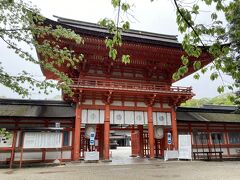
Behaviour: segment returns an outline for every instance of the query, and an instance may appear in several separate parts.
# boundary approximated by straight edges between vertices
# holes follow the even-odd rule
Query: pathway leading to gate
[[[136,180],[200,180],[240,180],[240,161],[213,162],[199,161],[169,161],[165,162],[159,159],[152,160],[128,157],[131,153],[131,148],[127,147],[118,147],[118,150],[111,150],[112,158],[112,162],[108,163],[98,162],[100,163],[67,163],[63,166],[49,167],[40,167],[16,169],[0,169],[0,180]]]
[[[145,158],[131,157],[131,147],[117,147],[117,149],[111,149],[110,152],[110,157],[112,161],[111,163],[108,164],[114,165],[135,164],[145,164],[152,163],[147,159]]]
[[[91,164],[93,163],[70,163],[65,166],[51,167],[34,168],[10,169],[0,169],[0,179],[3,180],[136,180],[196,180],[240,180],[240,162],[236,161],[220,162],[189,161],[172,161],[166,162],[159,160],[155,160],[150,163],[146,164],[114,165],[99,163]]]

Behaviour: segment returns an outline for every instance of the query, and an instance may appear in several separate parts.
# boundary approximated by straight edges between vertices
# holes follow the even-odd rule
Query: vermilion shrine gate
[[[82,156],[84,133],[86,127],[91,126],[97,129],[98,146],[95,148],[99,151],[101,159],[109,160],[110,130],[131,130],[132,134],[132,148],[133,153],[142,157],[146,156],[152,158],[162,153],[163,149],[167,147],[166,137],[166,133],[171,132],[173,142],[170,148],[177,149],[178,142],[178,138],[175,107],[192,98],[193,94],[190,87],[182,87],[172,86],[172,75],[181,65],[180,59],[184,52],[177,40],[176,36],[165,35],[131,30],[123,33],[123,45],[118,50],[118,58],[123,54],[130,54],[131,64],[124,65],[119,58],[114,61],[108,57],[108,50],[104,42],[105,38],[109,35],[106,29],[102,28],[95,24],[88,23],[62,18],[58,18],[58,22],[47,19],[44,24],[59,25],[73,30],[84,39],[84,44],[78,45],[66,39],[61,45],[73,49],[77,54],[84,53],[84,59],[77,65],[77,69],[64,66],[59,68],[73,79],[74,83],[71,87],[74,93],[73,98],[63,93],[63,100],[76,103],[76,116],[73,134],[73,141],[72,160],[77,160]],[[208,52],[204,52],[199,59],[203,66],[209,63],[212,59]],[[48,71],[42,70],[47,79],[56,79],[58,78]],[[190,66],[188,74],[194,73],[194,69]],[[197,59],[191,58],[190,64]],[[163,138],[161,134],[163,131]]]

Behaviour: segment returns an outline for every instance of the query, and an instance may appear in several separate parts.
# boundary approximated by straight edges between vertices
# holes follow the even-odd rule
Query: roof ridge
[[[87,27],[91,27],[100,29],[108,31],[107,30],[107,29],[103,27],[102,27],[96,23],[89,22],[83,21],[72,19],[62,17],[54,15],[52,16],[58,19],[57,20],[57,21],[64,24],[71,25],[75,25]],[[154,37],[163,38],[176,41],[176,43],[178,42],[177,39],[177,35],[172,35],[157,33],[145,31],[139,30],[131,29],[127,31],[125,31],[124,30],[123,35],[127,35],[124,33],[130,33],[140,35],[142,35]]]

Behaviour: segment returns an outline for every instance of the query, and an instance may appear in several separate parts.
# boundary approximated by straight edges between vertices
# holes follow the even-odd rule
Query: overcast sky
[[[177,30],[177,26],[175,20],[175,8],[170,0],[156,0],[151,3],[150,0],[139,0],[131,1],[127,0],[133,5],[132,10],[126,18],[131,21],[131,28],[133,29],[165,34],[176,35],[180,35]],[[111,0],[46,0],[32,0],[32,4],[35,4],[41,10],[42,14],[48,18],[54,19],[53,15],[67,18],[96,23],[102,18],[107,17],[112,18],[116,18],[116,13],[110,4]],[[16,74],[24,69],[32,73],[37,78],[44,79],[39,67],[23,61],[6,48],[4,43],[0,42],[0,49],[1,53],[0,60],[6,69],[13,74]],[[198,80],[194,80],[192,76],[189,76],[174,84],[178,86],[193,86],[193,91],[196,95],[195,98],[212,97],[219,95],[216,90],[218,85],[222,85],[222,80],[212,81],[209,80],[209,72]],[[0,96],[5,96],[9,98],[22,98],[8,89],[0,85]],[[54,91],[51,95],[47,96],[33,92],[30,98],[35,99],[50,99],[55,96],[60,94],[60,92]],[[224,82],[231,82],[231,77],[224,76]],[[200,21],[205,21],[203,17]]]

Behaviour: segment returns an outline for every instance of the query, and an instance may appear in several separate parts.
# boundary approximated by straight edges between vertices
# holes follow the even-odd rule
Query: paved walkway
[[[110,154],[112,161],[113,162],[109,164],[113,165],[134,164],[147,164],[151,162],[149,160],[145,158],[131,157],[131,147],[117,147],[117,149],[110,150]]]
[[[169,161],[165,162],[159,159],[153,160],[134,158],[129,158],[130,151],[124,148],[119,151],[113,150],[112,152],[113,162],[109,163],[68,163],[64,166],[50,167],[25,168],[19,169],[0,169],[0,180],[136,180],[199,180],[240,180],[240,161],[213,162],[199,161]]]
[[[240,180],[240,162],[218,162],[188,161],[171,161],[167,162],[156,160],[148,164],[115,165],[110,165],[99,163],[92,164],[92,163],[66,164],[66,166],[50,167],[35,168],[9,169],[0,169],[0,179],[3,180],[136,180],[178,180],[176,179],[183,180]]]

